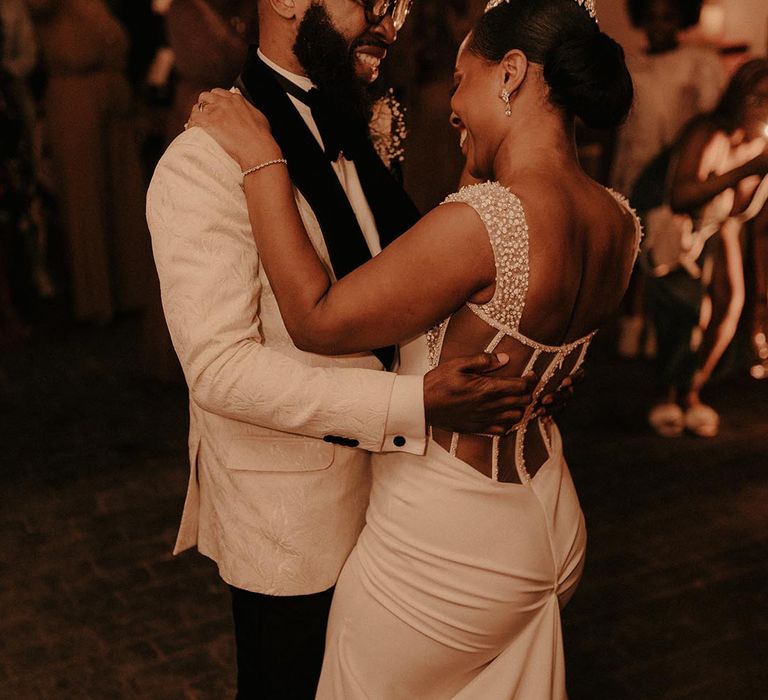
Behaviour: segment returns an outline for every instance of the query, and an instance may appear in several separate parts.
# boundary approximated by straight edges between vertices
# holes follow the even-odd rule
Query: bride
[[[427,332],[428,357],[404,350],[401,371],[424,372],[442,361],[482,350],[507,353],[511,375],[534,371],[540,378],[536,398],[579,369],[595,331],[616,309],[626,289],[640,238],[639,224],[624,199],[593,182],[579,167],[574,139],[575,116],[595,127],[613,127],[625,118],[632,100],[632,87],[621,48],[597,27],[592,0],[493,0],[459,50],[451,115],[470,174],[480,182],[455,193],[370,262],[334,283],[307,237],[295,203],[291,180],[265,118],[238,94],[219,91],[204,94],[205,112],[194,110],[190,124],[204,127],[244,169],[268,163],[243,179],[254,236],[289,332],[299,349],[339,355],[394,344]],[[342,572],[333,602],[318,698],[566,698],[559,608],[569,600],[582,572],[586,540],[583,516],[564,457],[558,426],[529,408],[520,424],[508,436],[456,435],[434,428],[425,456],[394,453],[373,456],[374,478],[366,526]]]

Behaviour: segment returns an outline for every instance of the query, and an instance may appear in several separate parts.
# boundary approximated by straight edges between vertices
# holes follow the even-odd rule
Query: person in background
[[[33,234],[34,227],[31,217],[31,206],[35,185],[34,172],[24,109],[17,86],[16,76],[7,69],[5,62],[0,62],[0,345],[18,340],[26,336],[26,329],[20,318],[16,299],[19,287],[24,285],[28,264],[28,240]],[[6,36],[5,13],[0,13],[0,50],[5,56]]]
[[[135,131],[132,92],[126,76],[127,36],[102,0],[27,0],[36,25],[42,57],[48,80],[44,100],[47,129],[58,182],[64,229],[69,247],[71,280],[75,317],[81,321],[107,322],[119,311],[135,311],[144,309],[152,267],[149,239],[143,209],[145,183],[141,168]]]
[[[708,48],[681,43],[680,32],[699,23],[702,0],[628,0],[627,7],[632,24],[644,32],[648,41],[645,50],[627,59],[636,89],[635,105],[626,124],[619,134],[611,178],[612,187],[629,196],[631,201],[643,198],[644,192],[633,192],[639,176],[658,154],[673,143],[685,125],[693,118],[714,108],[725,84],[725,77],[718,55]],[[645,335],[648,353],[653,355],[653,339],[648,335],[643,306],[643,278],[637,270],[626,304],[628,313],[621,319],[618,349],[620,355],[630,358],[640,354],[642,340]]]
[[[127,63],[127,76],[138,96],[144,91],[147,74],[159,48],[166,44],[164,21],[162,16],[155,11],[155,2],[151,0],[107,0],[110,11],[125,29],[130,39]]]
[[[37,106],[31,94],[28,82],[38,63],[38,49],[34,27],[24,0],[0,0],[0,17],[4,27],[5,39],[2,54],[2,65],[6,75],[6,89],[14,93],[11,99],[17,104],[25,127],[24,138],[32,152],[32,176],[35,184],[30,205],[30,218],[32,226],[28,236],[27,245],[29,258],[31,282],[38,297],[47,298],[54,296],[56,291],[48,266],[48,227],[38,186],[43,170],[43,140]]]
[[[768,198],[768,155],[766,133],[768,118],[768,59],[755,59],[743,65],[734,76],[716,108],[689,124],[673,152],[670,169],[670,203],[673,210],[690,214],[693,234],[688,239],[704,246],[699,257],[687,252],[681,259],[681,264],[667,273],[648,279],[649,306],[655,323],[659,346],[659,364],[666,397],[649,413],[649,423],[659,434],[670,437],[680,435],[684,429],[705,438],[718,434],[720,419],[715,410],[701,401],[701,394],[734,337],[744,305],[745,289],[741,234],[744,222],[758,214]]]
[[[256,42],[258,33],[255,0],[173,0],[166,15],[168,40],[175,57],[176,82],[174,104],[167,126],[167,142],[171,141],[182,131],[192,106],[201,92],[216,87],[231,87],[245,61],[248,45]]]

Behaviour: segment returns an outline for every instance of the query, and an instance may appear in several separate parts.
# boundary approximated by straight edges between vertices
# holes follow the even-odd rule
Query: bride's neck
[[[542,169],[549,171],[557,171],[579,166],[575,137],[575,131],[572,125],[564,128],[562,121],[557,117],[538,124],[535,128],[531,128],[529,120],[527,127],[512,124],[498,150],[493,164],[494,172],[494,179],[504,184],[512,182],[521,170]]]

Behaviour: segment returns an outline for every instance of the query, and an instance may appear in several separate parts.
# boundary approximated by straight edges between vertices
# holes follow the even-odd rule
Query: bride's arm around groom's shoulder
[[[251,231],[239,167],[202,129],[189,129],[176,139],[159,163],[148,192],[147,214],[168,326],[188,384],[192,401],[209,413],[270,429],[318,438],[337,434],[358,441],[361,448],[374,451],[391,448],[391,429],[413,426],[414,433],[399,450],[423,451],[424,444],[422,380],[371,369],[336,366],[310,366],[292,346],[283,352],[264,345],[262,310],[263,283],[259,276],[259,257]],[[407,414],[394,417],[391,411]]]

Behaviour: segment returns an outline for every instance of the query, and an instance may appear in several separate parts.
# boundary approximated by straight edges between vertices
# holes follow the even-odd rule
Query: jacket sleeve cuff
[[[390,399],[384,438],[380,451],[385,452],[400,451],[420,455],[425,454],[427,441],[423,393],[423,377],[412,375],[398,375],[395,379]]]

